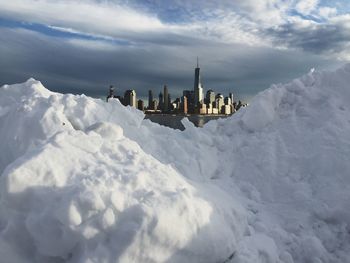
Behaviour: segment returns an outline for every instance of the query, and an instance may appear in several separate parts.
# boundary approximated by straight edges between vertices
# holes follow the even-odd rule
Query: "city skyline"
[[[213,115],[230,115],[238,111],[241,107],[245,107],[247,103],[242,103],[239,98],[237,102],[232,90],[226,97],[219,92],[217,94],[214,90],[210,89],[205,93],[201,79],[199,62],[199,58],[197,56],[197,63],[194,72],[194,82],[193,89],[187,89],[182,91],[182,96],[177,97],[173,101],[167,85],[163,85],[163,93],[161,90],[158,95],[158,101],[151,88],[148,92],[148,103],[146,107],[143,99],[137,99],[137,94],[135,89],[131,89],[124,91],[120,90],[118,95],[114,86],[110,85],[106,101],[116,98],[124,105],[136,108],[148,114],[178,114],[185,115],[190,114]]]
[[[100,97],[105,95],[105,87],[112,83],[123,89],[140,87],[139,96],[146,97],[149,89],[159,87],[159,83],[166,83],[177,97],[192,79],[191,69],[197,55],[205,65],[205,89],[214,89],[227,94],[231,89],[235,89],[238,96],[246,100],[275,83],[285,83],[307,72],[312,68],[321,69],[333,69],[350,60],[350,15],[350,2],[343,0],[297,0],[225,1],[205,2],[197,0],[186,1],[180,0],[171,1],[109,0],[105,1],[89,0],[76,1],[56,0],[14,0],[10,1],[0,0],[0,85],[8,83],[20,83],[33,76],[54,91]]]

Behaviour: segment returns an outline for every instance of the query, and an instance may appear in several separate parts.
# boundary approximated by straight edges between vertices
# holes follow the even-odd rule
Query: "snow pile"
[[[144,117],[138,111],[126,108],[116,101],[110,104],[82,96],[63,95],[49,92],[38,81],[30,80],[22,85],[5,86],[0,89],[1,123],[1,168],[0,243],[0,256],[10,262],[135,262],[195,261],[199,259],[214,261],[229,256],[236,244],[235,236],[242,236],[241,229],[245,222],[238,211],[239,206],[216,204],[224,207],[225,219],[213,214],[213,203],[203,198],[206,194],[195,188],[171,166],[163,164],[143,151],[137,143],[124,136],[126,130],[137,129]],[[235,225],[229,229],[221,229],[226,220]],[[218,193],[221,201],[230,198],[223,193]]]
[[[232,196],[232,200],[238,200],[247,210],[248,229],[238,245],[233,262],[346,262],[350,255],[350,215],[347,208],[350,200],[350,108],[348,104],[350,97],[350,65],[346,65],[335,72],[312,72],[285,85],[275,85],[256,96],[250,105],[228,119],[209,122],[203,129],[196,129],[188,120],[184,120],[186,132],[158,132],[160,128],[146,121],[140,128],[149,137],[131,135],[148,152],[164,163],[172,164],[188,178],[208,184],[215,184]],[[153,133],[158,135],[156,140],[149,139]],[[159,145],[169,145],[171,140],[171,147],[165,148]]]
[[[350,256],[350,213],[347,208],[350,201],[350,108],[348,104],[350,97],[350,64],[334,72],[312,72],[286,85],[276,85],[256,96],[250,105],[228,119],[209,122],[203,129],[196,128],[186,119],[182,120],[186,131],[173,130],[143,119],[143,114],[116,101],[108,103],[82,96],[63,95],[47,91],[38,81],[30,80],[23,84],[1,87],[0,92],[0,142],[3,152],[0,156],[1,185],[0,192],[0,255],[12,262],[230,262],[238,263],[255,262],[340,262],[346,262]]]
[[[250,106],[232,118],[232,122],[228,122],[215,126],[230,138],[230,146],[225,148],[226,154],[232,155],[231,174],[232,180],[222,180],[233,182],[238,185],[247,198],[247,206],[251,211],[250,221],[255,233],[259,232],[273,239],[280,254],[279,259],[283,262],[348,262],[350,255],[350,214],[348,207],[350,200],[350,108],[348,102],[350,98],[350,64],[334,72],[311,72],[302,78],[285,85],[276,85],[255,97]]]

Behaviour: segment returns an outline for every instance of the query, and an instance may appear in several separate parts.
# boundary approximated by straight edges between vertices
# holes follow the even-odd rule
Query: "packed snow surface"
[[[133,262],[286,263],[350,262],[350,64],[334,72],[312,72],[285,85],[275,85],[256,96],[250,105],[229,118],[210,122],[202,128],[196,128],[186,119],[182,120],[186,131],[173,130],[143,119],[143,114],[135,109],[123,106],[116,100],[106,102],[84,96],[64,95],[48,91],[39,81],[32,79],[23,84],[7,85],[0,88],[0,261],[8,263],[41,262],[103,263],[118,262]]]

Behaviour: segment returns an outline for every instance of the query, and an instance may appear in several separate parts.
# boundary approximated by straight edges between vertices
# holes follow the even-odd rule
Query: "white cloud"
[[[98,40],[87,40],[72,38],[74,39],[70,39],[66,40],[66,42],[74,46],[80,47],[88,49],[103,51],[107,52],[113,51],[118,49],[118,46],[114,45],[110,43]]]
[[[263,23],[263,25],[268,26],[277,26],[284,23],[286,19],[286,13],[290,7],[292,2],[289,0],[262,0],[258,1],[254,0],[248,0],[244,1],[240,1],[239,4],[247,9],[249,13],[248,14],[254,21],[258,21],[259,23]]]
[[[319,10],[319,15],[322,17],[327,19],[333,17],[337,15],[337,10],[336,8],[326,7],[320,7]]]
[[[54,26],[49,25],[48,28],[50,28],[54,30],[59,31],[76,35],[81,35],[88,36],[93,38],[97,38],[107,40],[115,40],[115,38],[106,35],[92,34],[91,34],[69,28]]]
[[[206,36],[210,39],[214,39],[226,43],[238,43],[244,44],[250,46],[268,46],[272,45],[271,41],[266,37],[262,37],[259,33],[259,29],[252,23],[245,20],[245,18],[234,13],[226,14],[227,13],[220,15],[220,19],[213,19],[208,21],[204,26],[200,26],[202,22],[197,22],[198,30],[198,34]]]
[[[80,41],[75,36],[71,43],[89,48],[111,48],[113,40],[122,41],[131,45],[143,45],[147,44],[176,46],[181,45],[191,46],[210,41],[228,44],[240,44],[259,47],[286,48],[301,48],[294,43],[299,43],[298,38],[302,38],[306,35],[315,36],[315,39],[309,38],[314,43],[325,46],[317,42],[322,40],[317,32],[324,24],[337,26],[343,28],[350,27],[349,15],[337,15],[337,8],[320,6],[319,0],[228,0],[214,1],[186,0],[174,0],[171,4],[171,10],[181,9],[190,18],[178,23],[161,20],[159,13],[162,8],[169,12],[165,3],[154,0],[161,7],[150,10],[136,5],[130,5],[127,0],[114,1],[80,0],[10,0],[0,0],[0,17],[19,20],[30,23],[38,23],[46,25],[56,30],[98,38],[99,42]],[[315,18],[323,18],[322,23],[300,16],[292,15],[292,10],[296,10],[302,14],[307,15],[311,14]],[[106,47],[101,43],[106,39]],[[291,37],[287,34],[296,34]]]
[[[329,20],[330,22],[330,23],[334,24],[339,25],[347,29],[347,30],[350,30],[350,14],[344,14],[346,15],[341,15],[333,17]],[[350,31],[346,31],[348,32]]]
[[[220,41],[236,43],[245,43],[251,45],[266,45],[267,42],[263,40],[256,34],[255,28],[247,24],[251,23],[246,19],[237,15],[232,11],[227,12],[219,9],[214,9],[213,12],[222,12],[219,18],[215,15],[215,19],[211,19],[206,24],[194,18],[193,21],[185,24],[171,24],[162,22],[156,15],[143,12],[131,8],[121,4],[105,2],[87,1],[74,1],[61,0],[57,1],[43,0],[14,0],[8,1],[4,0],[0,0],[0,16],[10,19],[15,18],[24,22],[45,24],[53,29],[76,34],[82,34],[95,37],[109,39],[125,39],[129,41],[144,41],[148,38],[152,38],[156,39],[157,34],[166,36],[170,34],[186,37],[196,38],[200,40],[204,38]]]
[[[319,0],[301,0],[296,4],[295,8],[298,12],[304,15],[308,15],[314,11],[315,11],[319,3]]]
[[[0,0],[0,12],[1,16],[13,19],[21,20],[34,23],[39,23],[67,28],[71,28],[74,30],[104,34],[122,31],[132,31],[137,32],[151,30],[160,30],[165,28],[160,20],[155,17],[138,12],[125,6],[106,2],[82,1],[71,0],[73,1],[61,0],[57,1],[41,0],[34,1],[32,0]]]

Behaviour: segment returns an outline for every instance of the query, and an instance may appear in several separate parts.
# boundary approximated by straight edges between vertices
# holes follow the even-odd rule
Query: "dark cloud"
[[[272,28],[268,30],[266,34],[273,36],[276,42],[281,45],[284,44],[290,47],[295,48],[300,48],[307,52],[311,52],[317,54],[326,54],[331,51],[331,52],[336,53],[346,50],[346,46],[350,43],[350,32],[348,28],[346,28],[340,24],[318,24],[300,28],[294,24],[287,24],[275,29]]]
[[[289,80],[306,72],[315,65],[322,67],[327,67],[336,63],[311,55],[306,56],[301,52],[277,50],[269,48],[257,48],[237,45],[208,42],[194,43],[190,46],[163,46],[159,45],[137,46],[103,46],[106,44],[93,41],[79,42],[73,42],[25,30],[19,30],[0,28],[0,50],[1,54],[0,67],[0,84],[20,82],[32,77],[42,81],[46,87],[52,90],[65,93],[82,93],[96,97],[105,95],[110,84],[116,85],[119,90],[133,88],[137,90],[138,96],[146,97],[148,89],[153,89],[156,94],[161,89],[163,84],[168,84],[173,97],[180,95],[183,89],[192,89],[193,81],[193,73],[196,56],[199,55],[202,71],[202,79],[205,89],[211,88],[224,93],[233,92],[244,98],[248,98],[274,83]]]
[[[119,92],[132,88],[137,90],[138,96],[146,97],[148,89],[153,89],[156,95],[164,83],[168,85],[173,97],[181,95],[183,89],[192,89],[193,81],[193,73],[196,57],[200,57],[202,81],[205,89],[212,89],[222,93],[234,92],[238,97],[249,98],[274,83],[288,81],[305,73],[312,67],[320,69],[332,67],[341,63],[334,58],[346,50],[350,42],[350,33],[345,24],[350,19],[345,15],[332,19],[318,18],[318,22],[309,20],[317,16],[317,9],[313,10],[311,15],[304,17],[292,12],[295,5],[292,1],[223,0],[219,1],[182,0],[166,1],[157,0],[69,1],[22,1],[15,2],[8,1],[0,7],[0,78],[0,84],[22,82],[31,77],[41,80],[48,89],[65,93],[83,93],[97,97],[105,95],[110,84],[116,85]],[[7,22],[15,17],[17,21]],[[85,16],[80,16],[83,8]]]

